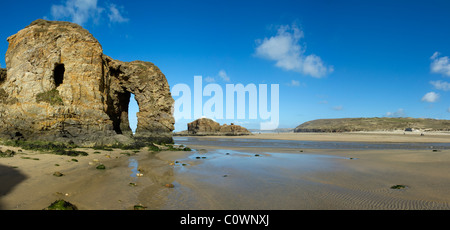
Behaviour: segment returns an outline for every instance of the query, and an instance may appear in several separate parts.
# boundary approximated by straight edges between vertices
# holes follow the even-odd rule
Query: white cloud
[[[437,73],[445,75],[450,77],[450,59],[448,56],[440,57],[439,58],[440,53],[439,52],[435,52],[431,57],[431,58],[433,61],[431,64],[431,72],[433,73]]]
[[[386,115],[388,117],[405,117],[404,109],[403,108],[399,108],[396,112],[387,112]]]
[[[300,45],[300,39],[304,38],[304,33],[295,25],[285,25],[278,27],[277,35],[269,38],[264,38],[262,41],[257,39],[258,46],[255,53],[257,57],[266,59],[276,61],[276,66],[286,70],[293,71],[319,78],[324,76],[334,71],[333,66],[327,68],[319,56],[312,54],[305,57],[305,48]]]
[[[430,92],[426,94],[425,94],[422,99],[422,101],[428,102],[432,103],[437,101],[439,98],[439,94],[438,94],[434,92]]]
[[[231,81],[230,80],[230,79],[226,72],[224,71],[226,70],[220,70],[218,74],[219,77],[223,79],[222,80],[226,81],[227,82]]]
[[[449,91],[450,89],[450,83],[448,82],[446,82],[438,80],[439,81],[430,81],[430,85],[431,83],[436,89],[445,91]]]
[[[111,4],[109,7],[110,12],[109,10],[108,16],[110,20],[110,22],[116,22],[120,23],[129,21],[129,19],[122,16],[122,15],[115,4]]]
[[[433,53],[433,54],[430,58],[431,60],[432,58],[432,60],[437,58],[440,54],[439,52],[437,52]]]
[[[450,106],[447,110],[447,112],[449,112],[450,114]]]
[[[98,6],[97,5],[97,0],[67,0],[64,5],[52,5],[51,10],[51,14],[54,19],[70,19],[74,23],[78,23],[76,24],[82,25],[87,22],[91,18],[97,20],[104,9]]]
[[[343,110],[343,106],[339,105],[341,106],[334,106],[332,109],[336,111],[340,111]]]
[[[51,5],[51,15],[53,19],[58,20],[69,20],[74,23],[81,25],[83,25],[92,19],[97,24],[102,17],[105,12],[106,12],[110,22],[125,22],[130,19],[123,17],[118,8],[115,4],[110,4],[107,8],[99,6],[97,0],[66,0],[63,4],[59,5]]]

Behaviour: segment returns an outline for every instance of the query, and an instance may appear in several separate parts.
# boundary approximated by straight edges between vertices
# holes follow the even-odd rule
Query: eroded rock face
[[[155,65],[149,62],[136,61],[127,63],[115,60],[103,54],[102,46],[88,31],[73,23],[41,20],[36,20],[24,29],[8,38],[9,45],[6,57],[7,73],[0,78],[0,132],[3,137],[12,138],[20,136],[26,139],[40,139],[58,141],[71,141],[80,145],[103,144],[133,141],[131,130],[128,123],[128,105],[132,92],[139,106],[138,123],[135,138],[145,141],[157,141],[172,142],[171,134],[174,122],[172,111],[173,99],[165,76]]]
[[[240,135],[251,135],[252,133],[245,128],[241,126],[231,123],[230,125],[224,124],[221,126],[219,123],[207,118],[201,118],[187,124],[188,128],[187,133],[184,133],[184,135],[202,135],[206,136],[210,135],[214,136],[215,135],[229,135],[233,136]],[[183,133],[180,134],[183,135]]]

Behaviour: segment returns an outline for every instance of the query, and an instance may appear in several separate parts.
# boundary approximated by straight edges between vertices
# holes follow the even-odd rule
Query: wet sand
[[[143,205],[146,209],[165,210],[323,210],[405,210],[450,209],[450,149],[435,151],[428,149],[419,150],[387,149],[378,150],[344,149],[320,149],[268,148],[232,146],[197,145],[193,142],[189,147],[194,148],[192,152],[174,151],[167,151],[152,153],[144,149],[130,156],[121,153],[133,151],[123,150],[106,151],[89,149],[78,149],[88,152],[89,156],[70,157],[26,151],[19,153],[17,148],[1,146],[3,151],[7,149],[15,150],[17,154],[11,158],[0,158],[0,209],[13,210],[41,210],[57,199],[67,200],[83,210],[132,210],[134,205]],[[293,135],[259,134],[251,138],[294,139]],[[432,143],[442,141],[444,137],[438,135],[427,139]],[[99,170],[94,167],[101,162],[106,166],[106,170]],[[406,185],[405,189],[390,189],[394,185]],[[62,177],[52,176],[57,171],[64,173]],[[400,140],[398,135],[392,135],[389,140]],[[358,141],[353,136],[346,141]],[[311,135],[309,139],[316,139],[317,135]],[[165,184],[172,184],[173,188],[167,188]],[[336,141],[336,136],[327,137]],[[138,171],[143,176],[135,176]],[[133,182],[138,186],[129,186]],[[304,140],[308,135],[301,135]],[[79,162],[72,161],[75,157]]]
[[[428,150],[310,150],[244,148],[236,147],[226,150],[211,148],[211,146],[194,146],[193,147],[206,152],[198,156],[208,156],[204,162],[188,173],[181,174],[176,178],[183,187],[190,188],[179,192],[178,197],[185,196],[186,202],[191,201],[187,209],[222,209],[303,210],[444,210],[450,209],[450,177],[447,173],[450,169],[450,150],[435,152]],[[390,189],[395,185],[406,185],[405,189]]]

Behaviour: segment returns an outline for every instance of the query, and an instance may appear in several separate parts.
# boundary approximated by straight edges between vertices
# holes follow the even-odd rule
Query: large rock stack
[[[172,142],[172,135],[174,120],[172,112],[173,100],[167,80],[158,67],[149,62],[136,61],[127,63],[115,60],[105,55],[99,42],[86,30],[79,25],[67,22],[46,21],[41,19],[33,22],[24,29],[8,38],[9,45],[6,55],[6,75],[0,70],[0,136],[4,138],[16,138],[70,142],[82,145],[107,144],[118,142],[129,142],[137,139],[141,141]],[[131,94],[134,94],[139,107],[137,130],[134,137],[128,123],[128,106]]]
[[[232,123],[229,125],[225,124],[221,125],[219,123],[207,118],[201,118],[187,124],[188,128],[187,132],[180,133],[183,135],[187,135],[210,136],[219,136],[223,135],[232,136],[247,135],[251,135],[252,133],[242,126],[236,125]]]

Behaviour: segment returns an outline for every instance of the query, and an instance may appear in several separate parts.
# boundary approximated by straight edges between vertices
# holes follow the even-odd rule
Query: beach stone
[[[174,185],[170,183],[171,184],[166,184],[165,187],[170,188],[174,188]]]
[[[138,205],[134,205],[133,209],[136,210],[144,210],[148,207],[146,207],[140,204]]]
[[[82,146],[107,145],[118,143],[129,144],[136,141],[145,142],[173,142],[174,119],[172,109],[174,103],[166,77],[157,66],[152,63],[142,61],[122,62],[105,55],[99,41],[88,31],[75,23],[43,20],[39,19],[8,38],[9,46],[5,56],[6,69],[0,69],[0,137],[18,140],[42,140],[72,143]],[[138,122],[135,136],[131,131],[128,120],[128,105],[132,93],[139,105]]]
[[[68,202],[64,200],[58,200],[54,202],[51,205],[44,209],[45,210],[78,210],[78,208],[74,205],[69,202]]]
[[[15,151],[9,150],[9,149],[5,151],[6,152],[2,152],[0,149],[0,157],[13,157],[15,155]]]
[[[101,164],[97,166],[96,169],[103,170],[104,170],[106,169],[105,165]]]
[[[60,177],[61,177],[65,174],[61,174],[63,173],[56,171],[58,172],[54,172],[53,175],[53,176]]]
[[[398,189],[396,190],[400,189],[404,189],[408,187],[405,185],[394,185],[389,188],[394,189]]]

